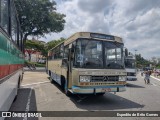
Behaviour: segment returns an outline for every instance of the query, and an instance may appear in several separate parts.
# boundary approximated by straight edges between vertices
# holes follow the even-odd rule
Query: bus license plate
[[[110,92],[111,90],[111,88],[104,88],[103,87],[102,92]]]

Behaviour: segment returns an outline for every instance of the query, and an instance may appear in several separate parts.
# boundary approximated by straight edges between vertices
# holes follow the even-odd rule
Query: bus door
[[[68,61],[67,70],[67,77],[68,83],[67,81],[68,88],[71,88],[72,84],[72,72],[73,58],[73,54],[74,52],[73,47],[72,45],[70,49],[69,47]]]

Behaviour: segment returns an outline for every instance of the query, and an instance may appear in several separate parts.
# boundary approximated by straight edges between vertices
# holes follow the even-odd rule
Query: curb
[[[156,80],[160,81],[160,79],[153,76],[149,76],[155,79]]]

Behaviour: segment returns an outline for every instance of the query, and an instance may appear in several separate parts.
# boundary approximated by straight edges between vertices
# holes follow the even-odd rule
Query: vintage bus
[[[129,81],[133,81],[137,80],[136,73],[136,63],[135,56],[129,52],[130,53],[126,56],[125,57],[125,66],[127,74],[127,80]]]
[[[23,49],[23,42],[21,38],[21,31],[18,19],[17,20],[17,15],[14,4],[13,0],[0,0],[0,111],[8,111],[17,94],[18,90],[18,89],[20,86],[21,81],[23,77],[23,70],[24,56],[22,51]],[[4,119],[5,118],[0,118],[0,119]]]
[[[98,33],[84,32],[78,32],[73,35],[69,38],[63,42],[56,46],[48,52],[48,61],[46,65],[47,71],[52,81],[56,81],[60,85],[61,85],[67,95],[71,93],[76,94],[95,94],[102,95],[106,92],[121,92],[126,90],[125,86],[126,84],[126,74],[124,66],[124,58],[123,49],[124,45],[122,39],[118,37],[110,35]]]

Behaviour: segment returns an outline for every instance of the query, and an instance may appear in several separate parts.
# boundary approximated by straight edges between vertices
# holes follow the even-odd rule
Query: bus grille
[[[136,74],[131,72],[127,72],[127,76],[136,76]]]
[[[119,77],[117,76],[91,76],[91,82],[111,82],[118,81]]]

